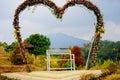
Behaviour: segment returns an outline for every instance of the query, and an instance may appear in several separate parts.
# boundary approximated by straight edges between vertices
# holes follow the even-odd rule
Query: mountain
[[[77,38],[67,35],[63,33],[55,33],[53,34],[47,35],[48,39],[49,38],[51,42],[51,46],[49,47],[54,48],[65,48],[72,47],[78,45],[76,46],[82,47],[84,43],[88,43],[89,41]]]

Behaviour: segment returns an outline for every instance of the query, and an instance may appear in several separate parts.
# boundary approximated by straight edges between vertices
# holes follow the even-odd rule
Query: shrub
[[[10,51],[10,59],[11,63],[15,65],[19,65],[23,64],[23,59],[21,55],[20,54],[16,54],[16,53],[12,51],[11,53]]]
[[[109,73],[114,73],[117,69],[116,64],[111,60],[106,60],[108,61],[104,61],[104,63],[102,65],[102,69],[107,69],[111,72]]]
[[[65,67],[71,66],[70,65],[70,61],[66,60],[61,60],[59,66],[60,64],[60,68]],[[70,59],[70,55],[66,54],[64,54],[59,58],[62,59]]]
[[[120,69],[117,69],[116,74],[120,74]]]
[[[99,76],[102,78],[107,76],[111,74],[109,70],[107,69],[103,70],[102,69],[102,74]]]
[[[72,50],[71,51],[73,55],[74,53],[75,57],[75,63],[78,68],[80,65],[83,66],[85,65],[85,61],[83,57],[82,56],[81,48],[78,46],[74,46]]]
[[[91,74],[86,74],[82,75],[80,80],[100,80],[98,79],[99,77],[100,76],[93,74],[89,73]]]
[[[120,74],[113,74],[111,75],[106,77],[104,80],[120,80]]]
[[[60,66],[59,65],[60,62],[55,60],[56,59],[60,58],[58,56],[51,56],[51,62],[50,62],[50,66],[51,68],[59,68]],[[54,60],[54,61],[53,61]]]
[[[38,57],[37,55],[35,59],[34,57],[33,64],[35,67],[39,67],[39,69],[46,69],[46,57],[43,55],[39,55]]]
[[[102,68],[101,67],[102,63],[100,59],[97,59],[96,64],[95,62],[95,66],[91,67],[90,69],[94,70],[98,70]]]
[[[29,64],[33,64],[33,63],[35,59],[35,55],[33,54],[27,53],[28,62]]]
[[[71,67],[71,63],[72,62],[68,61],[64,64],[63,65],[62,67],[67,68]]]

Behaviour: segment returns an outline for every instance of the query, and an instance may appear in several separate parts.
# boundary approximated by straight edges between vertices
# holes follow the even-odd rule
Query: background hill
[[[47,35],[48,38],[49,36],[51,43],[51,48],[65,48],[72,47],[76,45],[80,47],[82,47],[84,43],[88,43],[89,41],[77,38],[67,35],[63,33],[55,33],[53,34]]]

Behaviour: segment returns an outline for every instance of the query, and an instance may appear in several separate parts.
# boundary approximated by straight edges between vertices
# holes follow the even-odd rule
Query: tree
[[[106,41],[101,41],[99,47],[98,54],[98,58],[102,60],[102,62],[105,60],[112,59],[110,60],[116,61],[116,57],[117,51],[115,50],[119,48],[115,46],[117,46],[116,42],[105,40]]]
[[[117,56],[119,48],[120,50],[120,45],[119,47],[120,43],[120,41],[115,42],[113,41],[103,40],[105,41],[100,41],[100,43],[97,53],[97,58],[99,61],[100,59],[102,63],[106,60],[110,59],[114,61],[115,63],[116,59]],[[84,51],[85,57],[86,59],[88,55],[88,53],[90,46],[88,46],[89,44],[90,43],[86,44],[85,44],[82,49],[83,53]],[[119,55],[118,54],[118,56],[119,56]]]
[[[3,43],[3,44],[5,51],[9,53],[9,52],[14,50],[15,48],[15,47],[19,46],[18,42],[16,41],[14,42],[12,42],[9,46],[7,43]]]
[[[48,38],[45,36],[41,34],[42,35],[38,34],[33,34],[29,36],[30,37],[26,39],[26,42],[33,45],[35,47],[32,49],[28,49],[29,52],[35,54],[36,55],[45,54],[47,49],[49,49],[50,45],[50,41],[49,38]]]
[[[75,56],[75,63],[78,68],[80,65],[83,66],[85,65],[85,61],[83,57],[82,56],[81,48],[77,46],[74,46],[72,50],[71,51]]]
[[[91,43],[88,43],[84,44],[82,48],[82,52],[84,53],[84,57],[86,61],[87,60],[90,47]]]

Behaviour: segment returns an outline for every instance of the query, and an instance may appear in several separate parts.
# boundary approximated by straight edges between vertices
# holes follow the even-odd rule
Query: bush
[[[72,54],[76,55],[75,56],[75,63],[78,68],[80,65],[83,66],[85,65],[85,61],[83,57],[83,55],[81,51],[81,48],[78,46],[74,46],[71,50]]]
[[[100,80],[98,79],[99,77],[100,76],[93,74],[85,74],[83,75],[82,75],[80,80]]]
[[[64,63],[62,67],[64,68],[68,68],[71,67],[71,62],[69,61],[65,63],[65,65]]]
[[[103,78],[111,74],[111,73],[107,68],[106,70],[102,70],[102,75],[101,73],[100,77]]]
[[[106,77],[104,80],[120,80],[120,74],[113,74],[111,75]]]
[[[60,58],[58,56],[51,56],[51,59],[52,61],[50,62],[50,66],[51,68],[59,68],[61,66],[59,65],[60,62],[55,60],[56,59]],[[54,61],[53,60],[54,60]]]
[[[33,63],[35,59],[35,55],[33,54],[27,53],[28,62],[29,64],[33,64]]]
[[[33,66],[38,67],[40,69],[46,69],[46,56],[42,55],[38,55],[40,56],[36,56],[36,58],[34,58],[33,62]]]
[[[111,72],[109,73],[115,73],[117,69],[116,64],[111,60],[106,60],[108,61],[104,61],[104,63],[102,65],[102,69],[107,69]]]
[[[120,69],[117,69],[118,70],[114,73],[119,74],[120,74]]]
[[[96,65],[90,68],[90,69],[95,70],[100,70],[102,66],[102,63],[100,59],[99,58],[95,64]]]
[[[82,75],[80,80],[120,80],[120,74],[119,69],[115,74],[111,74],[110,70],[106,69],[107,70],[103,70],[101,75],[90,74],[86,74]]]
[[[16,53],[12,51],[11,53],[10,51],[10,59],[11,63],[15,65],[19,65],[23,64],[23,59],[21,55],[20,54],[16,54]]]

